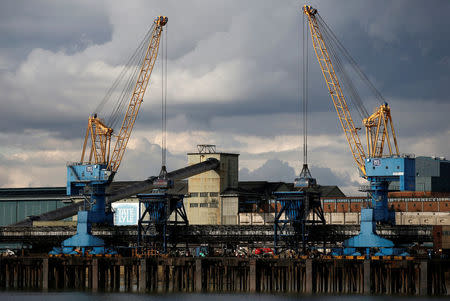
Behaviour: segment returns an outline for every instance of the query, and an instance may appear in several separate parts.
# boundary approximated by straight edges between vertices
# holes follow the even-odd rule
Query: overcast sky
[[[299,70],[302,35],[302,1],[257,0],[252,1],[100,1],[2,0],[0,6],[0,187],[65,186],[66,162],[79,160],[87,120],[156,16],[165,14],[169,19],[167,31],[168,41],[168,169],[173,170],[187,165],[187,152],[196,151],[196,144],[216,144],[218,151],[240,153],[240,180],[292,181],[301,169],[300,86]],[[449,87],[450,81],[450,1],[389,1],[315,1],[307,2],[314,6],[390,104],[401,153],[450,157]],[[339,185],[346,193],[353,194],[361,181],[341,129],[311,47],[309,82],[310,107],[309,128],[309,164],[312,173],[322,185]],[[139,180],[160,173],[160,123],[161,72],[157,64],[125,156],[116,180]],[[367,99],[364,104],[371,112],[377,103]]]

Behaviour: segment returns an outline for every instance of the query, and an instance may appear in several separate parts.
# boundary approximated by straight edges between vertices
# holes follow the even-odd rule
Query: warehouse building
[[[416,157],[416,191],[444,192],[450,192],[450,162],[443,157]]]
[[[415,191],[430,192],[450,192],[450,162],[443,157],[430,157],[420,156],[415,158]],[[398,190],[398,182],[393,182],[390,186],[390,190]]]

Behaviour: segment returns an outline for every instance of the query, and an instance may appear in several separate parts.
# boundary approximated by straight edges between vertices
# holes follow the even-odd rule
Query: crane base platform
[[[108,254],[112,255],[117,253],[116,251],[110,248],[105,247],[105,243],[102,239],[91,234],[92,224],[90,220],[90,211],[79,211],[78,214],[77,229],[77,233],[73,236],[67,239],[62,242],[61,247],[54,247],[52,251],[49,252],[49,255],[74,255],[78,254],[85,255],[103,255]]]

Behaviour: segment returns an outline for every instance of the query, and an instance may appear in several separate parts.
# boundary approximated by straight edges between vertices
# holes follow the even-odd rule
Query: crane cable
[[[141,67],[142,62],[145,57],[148,43],[154,30],[155,24],[153,24],[147,32],[132,54],[111,86],[106,93],[102,100],[96,108],[94,112],[96,113],[100,113],[107,108],[112,108],[106,123],[107,126],[114,129],[117,125],[119,120],[121,120],[124,114],[128,104],[129,97],[133,90]],[[110,106],[105,106],[109,102],[113,102],[113,97],[116,97],[114,104]],[[116,92],[121,89],[120,93]]]
[[[308,101],[308,59],[308,52],[309,48],[308,41],[309,41],[307,33],[308,28],[307,27],[306,18],[303,14],[303,31],[302,36],[303,40],[302,57],[302,72],[303,76],[302,81],[302,96],[303,102],[302,100],[303,112],[303,165],[307,164],[307,123]]]
[[[168,27],[166,24],[166,32],[162,39],[161,52],[162,58],[161,62],[162,68],[162,76],[161,107],[161,120],[162,124],[161,129],[162,133],[161,134],[162,167],[165,171],[166,164],[167,142],[167,82],[168,84],[167,75],[167,43]]]
[[[325,28],[327,32],[329,32],[332,39],[341,51],[342,53],[347,59],[355,71],[360,77],[380,102],[385,102],[384,98],[377,88],[376,88],[353,58],[348,51],[338,39],[334,33],[328,25],[317,12],[319,24],[320,23],[321,23],[323,28]]]
[[[358,90],[346,70],[345,66],[349,66],[353,72],[357,74],[363,84],[364,83],[375,97],[380,104],[385,103],[385,99],[372,83],[353,58],[348,51],[342,44],[331,29],[322,18],[318,12],[317,15],[316,21],[321,29],[323,40],[329,52],[331,58],[334,64],[333,65],[336,71],[339,75],[344,88],[347,93],[347,97],[353,106],[358,112],[361,118],[364,119],[370,115],[367,110],[362,101]]]

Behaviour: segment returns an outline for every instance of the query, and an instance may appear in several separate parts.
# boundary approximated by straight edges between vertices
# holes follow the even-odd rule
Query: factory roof
[[[225,190],[222,194],[237,194],[241,196],[250,196],[259,195],[264,198],[270,198],[272,192],[279,191],[291,191],[295,190],[293,183],[278,182],[258,181],[241,181],[238,185],[238,189],[229,189]],[[319,186],[319,190],[321,193],[322,197],[345,197],[345,194],[340,190],[338,186]]]

